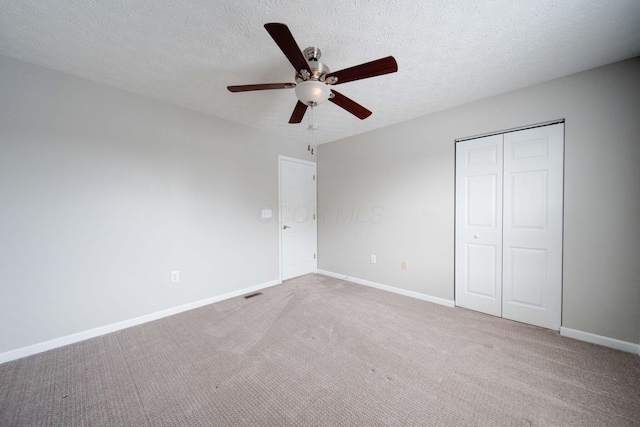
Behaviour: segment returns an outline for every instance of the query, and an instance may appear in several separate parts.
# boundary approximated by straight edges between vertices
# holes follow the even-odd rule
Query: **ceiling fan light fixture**
[[[331,93],[329,87],[325,84],[316,80],[302,81],[296,86],[295,91],[297,98],[305,105],[312,107],[314,107],[323,103],[329,99]]]
[[[288,123],[300,124],[308,108],[317,106],[329,100],[334,104],[362,120],[370,116],[373,113],[351,99],[332,89],[329,89],[329,85],[341,84],[356,80],[365,79],[399,71],[396,59],[390,56],[340,70],[331,72],[327,66],[319,61],[321,54],[320,49],[313,47],[308,47],[302,52],[286,24],[274,22],[264,24],[265,28],[295,70],[295,83],[268,83],[227,86],[229,92],[239,92],[275,89],[287,89],[294,88],[298,99]]]

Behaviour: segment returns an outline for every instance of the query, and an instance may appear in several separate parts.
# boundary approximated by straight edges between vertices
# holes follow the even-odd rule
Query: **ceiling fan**
[[[275,89],[289,89],[294,88],[298,101],[288,123],[300,123],[308,107],[314,107],[328,100],[361,119],[369,117],[372,112],[349,98],[334,90],[329,88],[329,86],[391,73],[398,70],[397,64],[394,58],[390,56],[331,73],[329,68],[319,61],[321,54],[320,49],[313,47],[306,48],[303,55],[289,29],[284,23],[268,23],[263,26],[271,36],[295,69],[295,82],[255,84],[234,86],[227,86],[228,90],[232,92],[238,92]]]

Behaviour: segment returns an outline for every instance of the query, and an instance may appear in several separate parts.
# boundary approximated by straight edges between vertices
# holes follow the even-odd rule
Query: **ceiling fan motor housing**
[[[305,69],[305,73],[297,72],[295,78],[296,82],[299,83],[308,80],[315,80],[323,82],[325,81],[325,76],[330,73],[330,69],[326,65],[318,61],[321,55],[321,52],[319,48],[313,47],[309,47],[304,50],[304,54],[307,60],[308,65],[311,70],[311,74],[308,77]]]
[[[332,94],[325,81],[325,77],[330,71],[326,65],[318,61],[321,55],[320,49],[315,47],[308,47],[303,51],[312,74],[308,74],[306,70],[302,70],[296,74],[295,79],[298,84],[295,89],[296,96],[302,103],[310,107],[314,107],[323,103],[329,99]]]

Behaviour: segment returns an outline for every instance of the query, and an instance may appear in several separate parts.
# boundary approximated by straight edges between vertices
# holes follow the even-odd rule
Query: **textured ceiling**
[[[287,124],[296,101],[294,90],[229,93],[226,85],[293,81],[294,70],[262,25],[267,22],[286,22],[301,49],[314,45],[322,50],[321,61],[334,71],[390,55],[397,59],[399,72],[341,85],[336,89],[374,112],[363,122],[330,102],[314,108],[314,121],[320,128],[312,133],[316,144],[335,140],[511,90],[640,55],[640,0],[334,0],[330,1],[240,0],[0,0],[0,54],[27,61],[246,125],[309,142],[308,114],[300,125]]]

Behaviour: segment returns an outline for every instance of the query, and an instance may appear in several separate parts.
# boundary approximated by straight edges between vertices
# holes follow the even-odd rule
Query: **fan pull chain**
[[[316,125],[314,125],[314,108],[310,106],[310,113],[308,117],[309,124],[307,129],[310,133],[309,139],[308,150],[311,154],[312,155],[314,155],[314,137],[313,133],[316,128]]]

